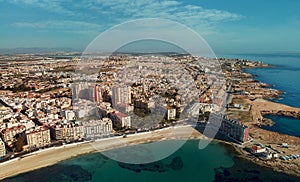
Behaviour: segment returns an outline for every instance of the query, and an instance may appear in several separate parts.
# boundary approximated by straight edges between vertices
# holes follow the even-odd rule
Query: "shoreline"
[[[113,141],[123,139],[122,137],[117,137],[113,138],[107,138],[95,141],[96,144],[100,144],[103,147],[100,151],[99,148],[95,149],[92,142],[85,142],[77,143],[46,149],[32,153],[31,154],[13,159],[0,164],[1,169],[0,174],[0,180],[12,177],[28,172],[51,166],[61,162],[67,160],[84,155],[101,152],[124,147],[125,146],[110,146],[110,144],[104,141],[111,140]],[[291,172],[283,171],[273,166],[268,165],[262,161],[260,161],[255,158],[249,158],[238,144],[217,139],[210,139],[205,136],[200,132],[191,126],[187,125],[185,126],[180,126],[180,128],[189,127],[193,130],[193,133],[189,136],[188,140],[211,140],[211,142],[217,142],[226,148],[229,154],[234,154],[234,157],[238,157],[262,167],[269,168],[277,172],[294,176],[299,177],[300,174]],[[166,136],[171,133],[167,133],[173,128],[171,127],[157,131],[130,135],[126,138],[128,146],[136,145],[146,143],[167,140],[180,140],[185,139],[186,135],[168,138]]]
[[[253,145],[256,143],[260,144],[269,145],[280,149],[281,153],[281,155],[285,155],[295,153],[299,153],[300,143],[300,138],[295,136],[290,135],[272,131],[263,129],[261,126],[272,124],[274,122],[264,117],[266,115],[281,116],[297,118],[300,118],[300,108],[287,105],[279,102],[276,102],[272,99],[279,99],[281,95],[285,93],[284,91],[281,91],[271,87],[266,87],[260,86],[249,90],[254,94],[244,95],[233,95],[232,103],[236,104],[240,104],[246,106],[250,106],[248,110],[238,109],[227,109],[226,113],[233,119],[237,119],[243,121],[250,129],[250,135],[254,140]],[[266,167],[278,172],[290,175],[300,177],[300,160],[298,159],[290,161],[284,161],[278,158],[276,158],[269,160],[263,160],[256,157],[246,157],[249,153],[239,148],[234,149],[241,153],[241,157],[248,161],[264,167]],[[249,74],[252,81],[256,78],[250,72],[245,72],[245,70],[254,69],[258,67],[248,67],[240,70],[240,74]],[[284,143],[288,143],[289,147],[288,149],[283,148],[280,146]],[[258,80],[258,83],[262,85],[267,83]],[[264,68],[270,68],[269,66]],[[258,89],[261,92],[257,92]],[[273,93],[271,94],[265,94],[267,93]],[[252,82],[248,80],[250,83]],[[240,83],[244,84],[243,82]]]
[[[177,140],[186,139],[188,134],[188,140],[203,139],[207,138],[189,125],[177,127],[179,128],[184,128],[189,127],[193,133],[182,133],[182,135],[174,138],[171,134],[173,127],[163,129],[145,133],[139,134],[128,135],[128,138],[117,137],[111,138],[107,138],[93,142],[88,142],[78,143],[56,147],[51,148],[44,150],[38,151],[35,153],[31,153],[28,155],[23,157],[19,157],[2,163],[0,163],[1,170],[0,171],[0,180],[38,169],[56,164],[57,163],[82,155],[115,149],[127,146],[130,146],[145,143],[157,141],[170,140]],[[122,140],[121,144],[124,144],[124,139],[126,146],[120,146],[118,140]],[[111,145],[111,143],[117,143],[117,145]],[[95,144],[97,144],[97,149],[95,148]],[[112,141],[108,143],[107,140]]]
[[[185,133],[180,133],[170,137],[168,131],[175,127],[170,127],[150,132],[134,134],[130,135],[126,138],[120,137],[115,137],[102,139],[94,143],[88,142],[84,142],[65,145],[57,147],[53,147],[39,151],[33,152],[17,158],[1,163],[0,180],[45,167],[82,155],[86,155],[92,153],[110,150],[143,143],[147,143],[156,141],[171,140],[181,140],[182,138],[190,140],[203,139],[211,140],[226,145],[225,147],[231,147],[230,152],[234,152],[235,156],[242,158],[257,165],[271,169],[275,171],[294,176],[300,176],[298,169],[300,170],[300,160],[296,160],[298,163],[285,162],[279,159],[275,161],[266,161],[255,158],[250,158],[243,148],[237,144],[230,142],[217,139],[209,139],[200,132],[191,127],[194,131],[188,139]],[[232,95],[233,99],[240,101],[245,104],[251,105],[250,109],[247,113],[245,118],[243,118],[245,111],[232,110],[231,113],[233,118],[243,120],[249,126],[254,138],[256,142],[260,142],[266,144],[278,144],[283,141],[287,141],[296,146],[297,148],[300,144],[300,138],[287,135],[262,129],[259,126],[267,123],[263,116],[266,114],[276,115],[279,113],[283,115],[290,113],[300,116],[300,109],[283,104],[270,101],[263,98],[255,98],[255,96]],[[99,145],[100,148],[95,149],[95,144]],[[179,127],[189,127],[189,125]],[[257,67],[255,67],[246,69],[252,69]],[[109,140],[112,142],[104,142]],[[235,117],[236,114],[239,117]],[[125,146],[123,141],[125,141]]]

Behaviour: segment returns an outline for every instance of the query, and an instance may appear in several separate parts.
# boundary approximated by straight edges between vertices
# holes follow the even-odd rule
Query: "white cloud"
[[[14,26],[24,28],[29,28],[48,29],[54,29],[66,31],[75,30],[97,30],[101,29],[101,25],[90,23],[85,22],[81,21],[45,21],[41,22],[18,22],[11,24]]]
[[[25,4],[33,6],[47,10],[52,12],[59,13],[67,15],[75,15],[73,11],[68,9],[61,4],[62,1],[52,0],[11,0],[11,2],[18,4],[24,3]],[[71,2],[70,0],[69,2]]]
[[[45,9],[45,10],[66,15],[71,15],[75,17],[83,17],[96,19],[100,17],[116,22],[130,19],[141,18],[163,18],[185,22],[187,21],[193,24],[205,23],[206,24],[212,24],[224,21],[239,20],[243,16],[226,11],[213,9],[205,9],[200,6],[185,4],[179,1],[171,0],[98,0],[94,1],[88,0],[80,2],[70,0],[64,1],[32,0],[12,0],[16,3],[23,3]]]
[[[194,25],[203,23],[208,24],[212,24],[217,23],[222,21],[226,21],[239,20],[242,16],[237,14],[231,13],[227,11],[218,10],[214,9],[205,9],[200,6],[190,5],[186,5],[178,1],[169,1],[147,0],[143,1],[121,0],[113,0],[109,1],[105,0],[97,0],[98,4],[102,7],[101,11],[107,11],[111,13],[111,15],[121,15],[121,17],[132,19],[137,18],[150,18],[148,17],[157,18],[165,18],[178,21],[185,24],[187,20],[192,25]]]
[[[28,5],[44,9],[47,11],[59,14],[65,19],[71,19],[77,21],[64,21],[32,22],[20,22],[13,24],[20,27],[51,28],[59,27],[71,29],[73,28],[77,28],[81,29],[85,27],[99,31],[100,28],[104,29],[123,22],[130,20],[144,18],[160,18],[172,20],[186,25],[194,29],[203,31],[208,33],[212,33],[215,25],[222,22],[231,21],[235,21],[241,19],[243,16],[223,10],[211,9],[206,9],[200,6],[192,5],[175,0],[95,0],[97,1],[88,0],[80,2],[71,0],[65,1],[60,1],[52,0],[54,1],[42,0],[13,0],[16,4],[20,4],[24,3]],[[103,26],[99,27],[98,23],[99,23]]]

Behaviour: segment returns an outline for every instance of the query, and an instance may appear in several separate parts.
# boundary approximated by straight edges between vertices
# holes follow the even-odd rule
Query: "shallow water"
[[[160,181],[167,181],[178,182],[187,181],[191,182],[208,181],[260,181],[271,181],[278,180],[285,181],[289,179],[294,180],[300,180],[300,178],[297,178],[274,172],[270,169],[264,168],[251,163],[243,159],[237,158],[230,147],[215,142],[210,144],[206,149],[198,150],[198,140],[191,140],[176,152],[167,158],[163,160],[154,163],[141,165],[122,164],[107,158],[100,153],[83,155],[69,160],[64,161],[55,165],[19,175],[3,181],[16,181],[18,182],[27,181],[99,181],[124,182],[131,181],[143,181],[147,182]]]
[[[156,163],[145,165],[125,165],[109,159],[100,153],[83,155],[51,166],[9,178],[3,181],[72,181],[116,181],[120,182],[133,181],[170,181],[174,182],[191,181],[287,181],[300,181],[300,178],[295,177],[276,172],[270,169],[262,167],[235,156],[234,152],[229,148],[223,144],[213,143],[203,150],[198,150],[198,141],[189,141],[176,152],[169,157]],[[285,92],[281,99],[275,101],[300,108],[300,57],[276,56],[239,56],[226,56],[231,57],[258,60],[278,66],[274,68],[260,68],[247,70],[247,72],[258,75],[257,79],[266,83],[273,84],[275,88]],[[292,118],[276,116],[269,116],[267,117],[275,121],[275,125],[267,129],[288,134],[294,135],[299,137],[300,123],[296,120]]]

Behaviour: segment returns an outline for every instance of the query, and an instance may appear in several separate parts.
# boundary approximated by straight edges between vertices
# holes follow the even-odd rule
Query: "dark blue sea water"
[[[276,101],[285,104],[296,107],[300,107],[300,57],[276,56],[270,56],[264,55],[266,56],[261,56],[249,57],[257,60],[261,60],[264,62],[276,66],[273,68],[259,68],[247,70],[247,72],[257,75],[257,79],[263,82],[268,83],[273,85],[273,89],[274,88],[285,92],[284,93],[281,98]]]
[[[217,143],[213,143],[203,150],[198,149],[198,141],[189,141],[179,150],[169,157],[156,163],[141,165],[134,165],[122,164],[107,158],[100,153],[84,155],[51,166],[3,180],[6,181],[14,181],[18,182],[27,181],[98,181],[124,182],[145,181],[157,182],[164,181],[180,182],[184,181],[188,182],[193,181],[269,181],[300,181],[300,179],[273,171],[271,169],[263,168],[236,156],[230,147]],[[273,68],[260,68],[247,70],[247,72],[257,75],[257,79],[263,82],[273,84],[274,88],[284,91],[285,93],[280,100],[275,101],[300,108],[300,55],[231,55],[225,57],[259,60],[277,66]],[[299,120],[291,118],[275,116],[266,116],[276,122],[274,126],[266,129],[299,136],[300,130],[300,124]]]
[[[268,68],[257,68],[244,70],[247,72],[258,76],[255,78],[260,81],[265,83],[272,84],[272,88],[274,88],[282,91],[285,93],[279,98],[271,101],[277,102],[291,106],[300,107],[300,54],[255,54],[251,55],[230,55],[224,56],[230,58],[239,58],[253,60],[258,61],[262,61],[269,64],[275,66]],[[273,120],[276,123],[271,127],[266,126],[265,129],[295,136],[300,137],[300,118],[295,119],[295,118],[280,116],[267,116],[268,118]]]
[[[242,54],[238,55],[221,55],[218,57],[236,58],[252,60],[257,61],[264,61],[262,62],[275,66],[270,68],[257,68],[244,70],[247,72],[252,74],[257,75],[256,79],[263,82],[274,85],[271,87],[285,92],[277,102],[285,104],[296,107],[300,107],[300,54],[250,54],[248,55]]]
[[[268,130],[282,133],[298,137],[300,137],[300,119],[296,118],[281,116],[267,115],[266,118],[270,119],[275,122],[274,125],[270,126],[262,126],[262,128]]]
[[[299,181],[300,178],[298,178],[275,172],[270,169],[263,168],[239,158],[235,156],[230,147],[223,144],[216,143],[212,143],[206,148],[202,150],[198,149],[198,140],[190,140],[182,148],[167,158],[157,162],[149,164],[139,165],[122,164],[107,158],[100,153],[90,154],[74,158],[49,167],[44,168],[3,180],[7,182],[14,182],[63,181],[92,181],[97,182],[101,181],[106,182],[164,182],[168,181],[175,182],[226,181]]]

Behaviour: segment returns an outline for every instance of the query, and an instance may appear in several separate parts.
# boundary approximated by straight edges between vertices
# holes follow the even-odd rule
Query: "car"
[[[298,158],[294,155],[296,154],[292,154],[290,155],[294,158],[292,159],[296,159]]]

